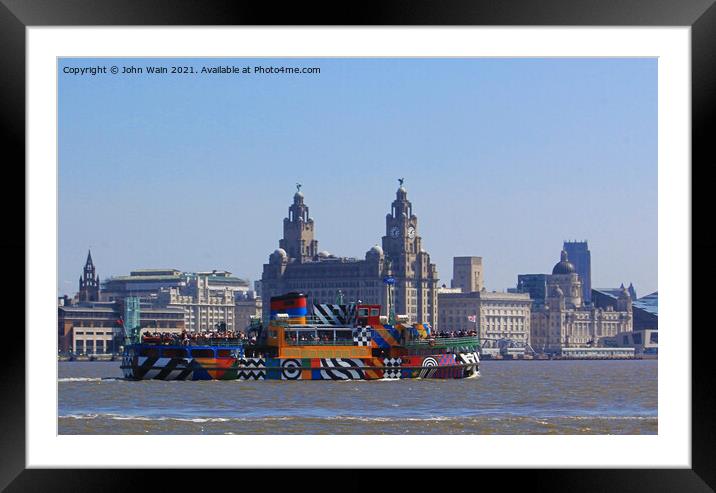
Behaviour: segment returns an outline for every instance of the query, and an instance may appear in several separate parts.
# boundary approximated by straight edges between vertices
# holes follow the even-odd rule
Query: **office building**
[[[103,283],[101,300],[106,301],[118,301],[130,296],[136,296],[143,302],[152,302],[156,301],[159,291],[164,288],[184,288],[188,285],[187,276],[179,270],[175,269],[138,269],[130,272],[130,276],[115,276],[108,279]]]
[[[533,305],[538,306],[544,305],[547,291],[547,282],[550,276],[546,274],[520,274],[518,277],[517,289],[511,289],[509,292],[528,293],[533,302]]]
[[[480,338],[483,353],[499,353],[499,349],[506,344],[518,347],[524,347],[530,344],[531,322],[531,299],[527,293],[511,293],[489,292],[483,289],[482,291],[465,293],[438,293],[438,300],[440,327],[440,331],[466,331],[477,330]]]

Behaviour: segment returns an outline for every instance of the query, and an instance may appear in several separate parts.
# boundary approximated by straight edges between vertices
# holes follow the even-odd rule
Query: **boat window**
[[[141,356],[148,357],[159,357],[159,350],[156,348],[142,348],[139,352],[140,357]]]
[[[177,348],[167,348],[162,350],[162,356],[165,357],[185,357],[188,355],[187,354],[185,349]]]
[[[368,316],[369,310],[366,308],[360,308],[358,311],[358,316],[359,316],[363,317]]]
[[[336,340],[341,341],[346,341],[351,340],[349,341],[353,341],[352,330],[337,330],[335,331],[336,335]]]
[[[231,352],[233,351],[229,349],[220,349],[218,350],[217,351],[217,356],[220,357],[230,357],[232,356]]]
[[[212,358],[214,357],[214,351],[210,349],[192,349],[191,353],[193,357],[197,357]]]
[[[380,312],[380,310],[376,308],[372,308],[374,309],[371,309],[371,316],[379,316]]]

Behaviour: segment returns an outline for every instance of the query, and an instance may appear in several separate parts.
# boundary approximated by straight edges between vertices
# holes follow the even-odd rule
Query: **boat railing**
[[[438,348],[469,347],[479,347],[479,338],[475,336],[473,337],[457,337],[439,338],[414,340],[410,341],[405,344],[405,348],[427,348],[431,347]]]
[[[303,317],[296,317],[289,319],[273,319],[270,321],[272,325],[277,325],[290,328],[325,328],[344,327],[348,324],[352,324],[352,320],[348,320],[345,324],[341,323],[334,323],[330,321],[326,322],[314,316],[307,316]],[[295,320],[300,318],[301,319],[305,319],[305,323],[298,324]]]
[[[295,346],[351,346],[355,344],[352,339],[348,340],[331,340],[327,341],[313,340],[294,340],[290,339],[285,341],[286,345]]]
[[[210,338],[202,339],[195,339],[183,341],[180,339],[176,339],[170,340],[166,339],[162,341],[146,340],[142,340],[142,344],[162,346],[205,346],[228,347],[236,347],[250,344],[249,340],[235,339],[228,339],[222,338],[216,339]]]

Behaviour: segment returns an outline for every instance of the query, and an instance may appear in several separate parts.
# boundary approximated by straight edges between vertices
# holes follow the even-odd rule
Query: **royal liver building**
[[[411,202],[407,198],[407,191],[401,183],[386,219],[386,227],[381,246],[375,245],[367,251],[363,260],[332,255],[325,251],[318,251],[318,244],[314,237],[314,222],[304,201],[304,196],[300,189],[296,192],[283,226],[284,234],[277,249],[269,257],[269,262],[263,266],[262,284],[263,316],[267,319],[270,306],[269,297],[293,291],[301,291],[307,295],[309,303],[335,303],[342,298],[345,303],[357,301],[382,305],[383,315],[388,315],[388,303],[391,299],[394,313],[408,315],[410,322],[427,323],[437,327],[437,291],[438,276],[435,264],[430,263],[430,255],[422,249],[422,238],[418,235],[418,218],[413,213]]]

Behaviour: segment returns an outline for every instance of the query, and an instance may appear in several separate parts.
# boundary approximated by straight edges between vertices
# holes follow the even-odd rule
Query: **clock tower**
[[[296,183],[297,189],[293,199],[293,203],[289,208],[288,217],[284,218],[283,231],[283,239],[279,240],[279,245],[286,253],[289,259],[294,259],[300,263],[308,261],[316,257],[318,253],[318,242],[314,238],[314,220],[309,217],[309,209],[304,202],[304,196],[300,189],[302,184]]]
[[[437,324],[437,298],[436,289],[438,280],[436,266],[430,263],[429,254],[422,249],[422,239],[418,234],[418,218],[413,214],[411,202],[407,198],[407,192],[403,184],[402,177],[399,181],[400,185],[396,193],[396,199],[392,202],[391,211],[386,217],[386,233],[381,242],[389,265],[390,274],[396,279],[393,296],[395,313],[408,315],[411,322]]]

